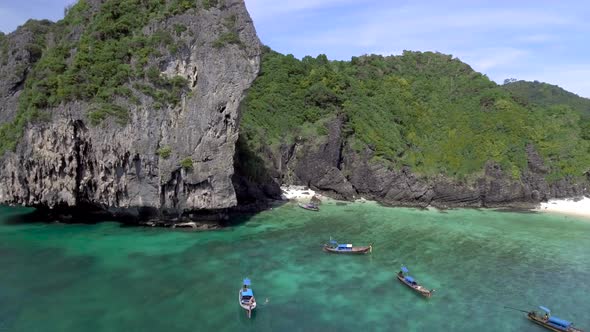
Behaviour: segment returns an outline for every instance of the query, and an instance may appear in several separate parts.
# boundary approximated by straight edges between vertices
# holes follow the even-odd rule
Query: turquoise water
[[[524,318],[524,314],[504,309],[504,305],[527,309],[537,305],[548,305],[557,315],[575,322],[577,326],[590,330],[590,221],[563,216],[483,210],[453,210],[444,212],[382,207],[372,203],[340,205],[324,204],[320,213],[309,212],[290,204],[257,215],[239,225],[220,231],[199,233],[147,228],[130,228],[107,222],[94,225],[71,225],[22,222],[26,210],[0,208],[0,331],[378,331],[543,331]],[[321,252],[321,245],[330,237],[360,245],[374,243],[373,254],[361,256],[340,256]],[[420,283],[437,291],[430,300],[422,298],[398,282],[394,277],[401,264],[406,264]],[[251,277],[259,306],[250,320],[238,306],[237,293],[243,277]]]

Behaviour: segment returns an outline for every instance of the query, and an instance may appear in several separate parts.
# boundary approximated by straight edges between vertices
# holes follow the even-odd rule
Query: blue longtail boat
[[[537,312],[533,311],[527,313],[527,318],[535,323],[544,327],[552,331],[561,332],[583,332],[583,330],[573,327],[574,324],[566,320],[552,316],[551,317],[551,312],[548,308],[543,306],[538,306],[545,314],[538,314]]]
[[[435,291],[434,289],[430,290],[429,290],[422,286],[418,284],[414,278],[408,275],[409,271],[406,266],[402,266],[400,271],[397,275],[398,280],[412,289],[423,296],[430,298]]]
[[[252,311],[256,308],[256,303],[252,288],[251,287],[251,280],[247,278],[243,280],[243,287],[239,291],[239,303],[242,308],[247,311],[248,317],[250,319]]]
[[[336,241],[331,239],[330,240],[329,244],[324,244],[323,250],[330,253],[347,254],[366,254],[372,252],[372,245],[366,246],[354,246],[351,244],[340,244]]]

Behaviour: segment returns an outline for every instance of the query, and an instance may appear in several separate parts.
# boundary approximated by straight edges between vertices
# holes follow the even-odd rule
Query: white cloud
[[[351,45],[370,49],[379,48],[388,48],[388,44],[399,44],[405,42],[410,43],[401,47],[405,49],[425,46],[430,49],[445,46],[454,46],[468,42],[472,43],[474,38],[479,38],[477,44],[490,43],[486,38],[486,34],[492,31],[507,30],[524,33],[533,26],[541,26],[545,28],[564,25],[574,25],[580,23],[576,18],[540,11],[525,10],[481,9],[461,10],[452,13],[442,8],[431,8],[416,6],[405,6],[405,7],[380,10],[372,8],[356,13],[344,20],[349,24],[338,24],[317,33],[298,36],[299,41],[313,44],[326,45]],[[530,41],[541,42],[550,38],[549,34],[536,34],[528,37]],[[332,3],[341,2],[347,0],[331,0]],[[501,47],[502,45],[489,45],[485,47]]]
[[[522,62],[529,52],[525,50],[507,47],[503,47],[501,48],[489,48],[480,49],[474,52],[464,52],[466,53],[459,52],[457,55],[461,60],[471,65],[475,70],[485,72],[493,69],[511,67],[518,63]]]
[[[269,0],[246,0],[246,5],[252,16],[259,19],[275,17],[278,15],[282,15],[309,10],[339,6],[350,4],[356,4],[364,2],[368,2],[368,0],[305,0],[291,1]]]
[[[0,31],[7,33],[9,33],[15,30],[17,26],[23,24],[25,20],[18,15],[7,9],[0,8]]]
[[[420,23],[437,26],[459,28],[475,27],[492,28],[500,28],[529,27],[535,25],[566,25],[577,24],[577,19],[573,17],[561,16],[556,14],[543,11],[532,11],[529,9],[516,9],[512,10],[496,9],[490,10],[480,9],[474,10],[464,10],[450,14],[440,13],[422,19]]]
[[[517,38],[516,39],[517,42],[532,43],[544,43],[557,40],[558,38],[559,37],[553,34],[546,33],[544,34],[533,34],[521,36]]]

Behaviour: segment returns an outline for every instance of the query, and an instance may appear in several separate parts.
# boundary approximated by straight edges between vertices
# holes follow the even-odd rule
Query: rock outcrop
[[[135,102],[118,97],[116,102],[128,111],[128,121],[123,124],[114,117],[108,117],[99,124],[93,124],[88,114],[96,105],[83,101],[66,102],[50,110],[51,120],[46,122],[30,122],[14,152],[8,152],[0,158],[0,204],[22,205],[47,208],[62,208],[88,206],[117,213],[134,213],[148,209],[177,215],[191,211],[216,211],[237,206],[236,195],[232,181],[235,146],[238,136],[239,104],[258,73],[260,62],[260,44],[250,17],[242,0],[226,0],[213,7],[190,10],[147,25],[143,32],[169,31],[174,37],[173,42],[178,51],[171,53],[164,46],[148,63],[160,69],[162,77],[183,77],[189,84],[177,106],[157,107],[151,98],[142,94]],[[17,100],[27,73],[33,65],[32,55],[21,46],[31,35],[22,27],[7,37],[9,60],[0,66],[0,122],[6,123],[13,119],[17,108]],[[230,43],[218,44],[229,28],[238,39]],[[24,68],[10,76],[6,73],[16,68]],[[80,38],[80,33],[71,33],[69,38]],[[91,10],[102,3],[94,1]]]
[[[299,141],[291,145],[285,145],[277,158],[269,158],[274,166],[269,174],[275,174],[275,182],[283,184],[304,185],[335,198],[350,200],[363,197],[389,205],[422,207],[433,206],[444,208],[455,207],[522,207],[527,208],[551,198],[564,198],[588,195],[588,190],[584,183],[566,179],[552,183],[547,183],[546,176],[549,171],[532,144],[526,147],[528,167],[519,180],[514,179],[495,163],[488,163],[478,179],[467,182],[459,182],[441,175],[428,179],[415,175],[409,167],[395,169],[384,162],[374,158],[374,152],[367,146],[361,151],[353,149],[347,141],[342,132],[343,118],[337,118],[328,124],[329,133],[325,141]]]

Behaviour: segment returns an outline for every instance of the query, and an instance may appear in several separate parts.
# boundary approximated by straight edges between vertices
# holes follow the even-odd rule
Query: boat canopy
[[[253,296],[253,292],[252,289],[249,288],[245,290],[242,290],[242,297],[247,296]]]
[[[335,240],[330,240],[330,244],[337,245],[338,245],[338,242]]]
[[[406,273],[410,272],[409,271],[406,266],[402,266],[401,269],[402,272]]]
[[[548,313],[549,314],[551,313],[550,309],[547,309],[549,308],[543,306],[539,306],[540,309]]]
[[[243,280],[243,284],[247,286],[250,286],[251,284],[251,280],[247,278]]]
[[[567,328],[571,326],[572,324],[571,322],[555,317],[551,316],[553,317],[549,317],[549,323],[551,323],[560,327]]]
[[[415,282],[414,278],[410,276],[406,276],[404,279],[408,282],[412,283]]]
[[[350,249],[352,248],[352,244],[339,244],[338,247],[338,249]]]

